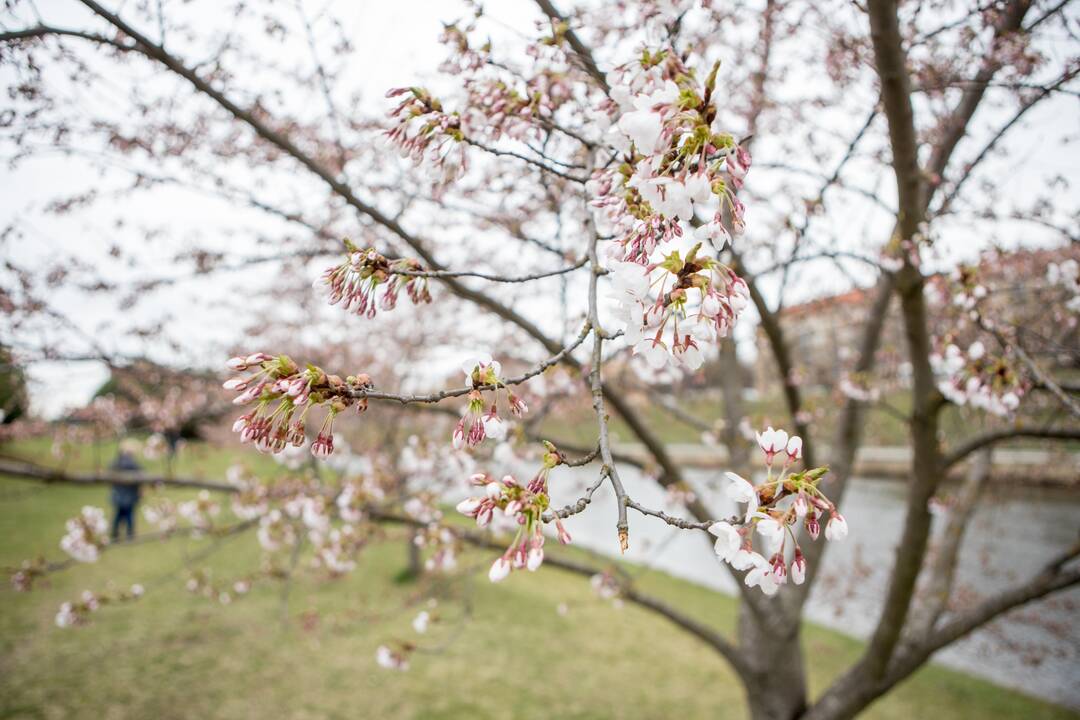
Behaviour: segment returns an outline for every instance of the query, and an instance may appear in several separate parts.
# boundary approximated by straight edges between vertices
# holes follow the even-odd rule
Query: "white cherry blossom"
[[[737,529],[729,523],[723,521],[712,524],[707,530],[717,538],[713,547],[717,556],[722,560],[729,563],[739,551],[742,545],[742,538]]]

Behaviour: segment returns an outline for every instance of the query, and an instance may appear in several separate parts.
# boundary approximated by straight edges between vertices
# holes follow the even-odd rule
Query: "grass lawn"
[[[186,538],[113,549],[98,562],[56,573],[30,593],[15,593],[7,582],[0,591],[0,718],[469,718],[592,718],[745,717],[741,688],[722,660],[703,645],[653,614],[629,606],[618,609],[595,596],[584,579],[545,566],[537,574],[517,573],[496,587],[485,579],[491,553],[466,553],[457,576],[400,581],[406,560],[405,537],[391,529],[384,541],[367,549],[353,575],[332,582],[306,567],[292,584],[286,606],[281,581],[263,581],[247,596],[224,607],[183,590],[191,558],[206,555],[191,567],[208,568],[222,582],[258,566],[259,550],[251,533],[219,542]],[[1025,720],[1076,717],[1067,711],[943,668],[927,667],[866,713],[869,718],[1013,718]],[[0,477],[0,566],[9,567],[40,553],[57,560],[64,521],[85,504],[105,505],[108,488],[48,487]],[[652,571],[641,575],[641,586],[730,632],[736,607],[732,599]],[[88,626],[60,631],[52,622],[58,606],[86,589],[103,590],[112,582],[122,589],[137,581],[146,587],[146,596],[133,605],[99,609]],[[818,692],[858,655],[861,644],[836,633],[810,626],[804,636],[812,684]],[[184,452],[177,473],[219,478],[229,455],[195,446]],[[375,664],[375,647],[398,638],[418,643],[409,672],[386,671]],[[413,632],[409,621],[431,597],[438,598],[437,620],[423,637]],[[45,460],[45,444],[25,443],[2,451]],[[243,458],[264,471],[274,467],[266,459],[246,452]],[[94,453],[85,450],[70,467],[92,466]],[[564,616],[555,611],[561,602],[569,608]]]

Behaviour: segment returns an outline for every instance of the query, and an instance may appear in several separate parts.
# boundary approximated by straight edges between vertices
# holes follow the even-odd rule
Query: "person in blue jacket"
[[[111,534],[113,540],[118,539],[121,522],[126,525],[126,535],[129,539],[134,537],[134,522],[135,510],[140,499],[141,485],[117,483],[112,485],[110,497],[114,512]],[[140,471],[141,467],[134,457],[139,447],[133,441],[125,440],[121,445],[116,458],[110,467],[111,470],[121,473],[136,473]]]

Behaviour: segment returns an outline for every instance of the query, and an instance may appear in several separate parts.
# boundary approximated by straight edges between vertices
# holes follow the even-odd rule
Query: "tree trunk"
[[[751,720],[795,720],[807,709],[807,693],[799,622],[783,622],[775,615],[775,624],[764,626],[749,609],[743,606],[740,612],[739,625],[740,646],[743,650],[751,670],[745,682]]]
[[[411,578],[419,578],[423,572],[423,568],[420,549],[416,543],[413,534],[407,535],[407,553],[408,559],[407,572]]]

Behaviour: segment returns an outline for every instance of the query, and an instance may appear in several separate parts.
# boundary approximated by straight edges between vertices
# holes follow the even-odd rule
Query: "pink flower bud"
[[[559,541],[563,544],[570,544],[572,539],[570,535],[560,520],[556,518],[556,527]]]
[[[845,519],[837,512],[833,511],[825,530],[826,539],[832,541],[840,541],[847,537],[848,531],[848,527]]]
[[[459,503],[456,507],[458,512],[466,516],[475,517],[481,505],[481,501],[476,498],[467,498]]]
[[[510,563],[506,557],[500,557],[494,562],[489,571],[489,580],[494,583],[504,580],[510,573],[512,568]]]
[[[542,565],[544,554],[542,547],[535,547],[529,550],[526,566],[529,571],[535,571]]]
[[[771,569],[774,579],[777,584],[783,584],[786,582],[787,574],[787,568],[782,554],[778,552],[773,557],[771,561]]]
[[[804,584],[807,564],[804,556],[799,548],[796,548],[794,558],[791,567],[791,576],[794,584],[799,585]]]

